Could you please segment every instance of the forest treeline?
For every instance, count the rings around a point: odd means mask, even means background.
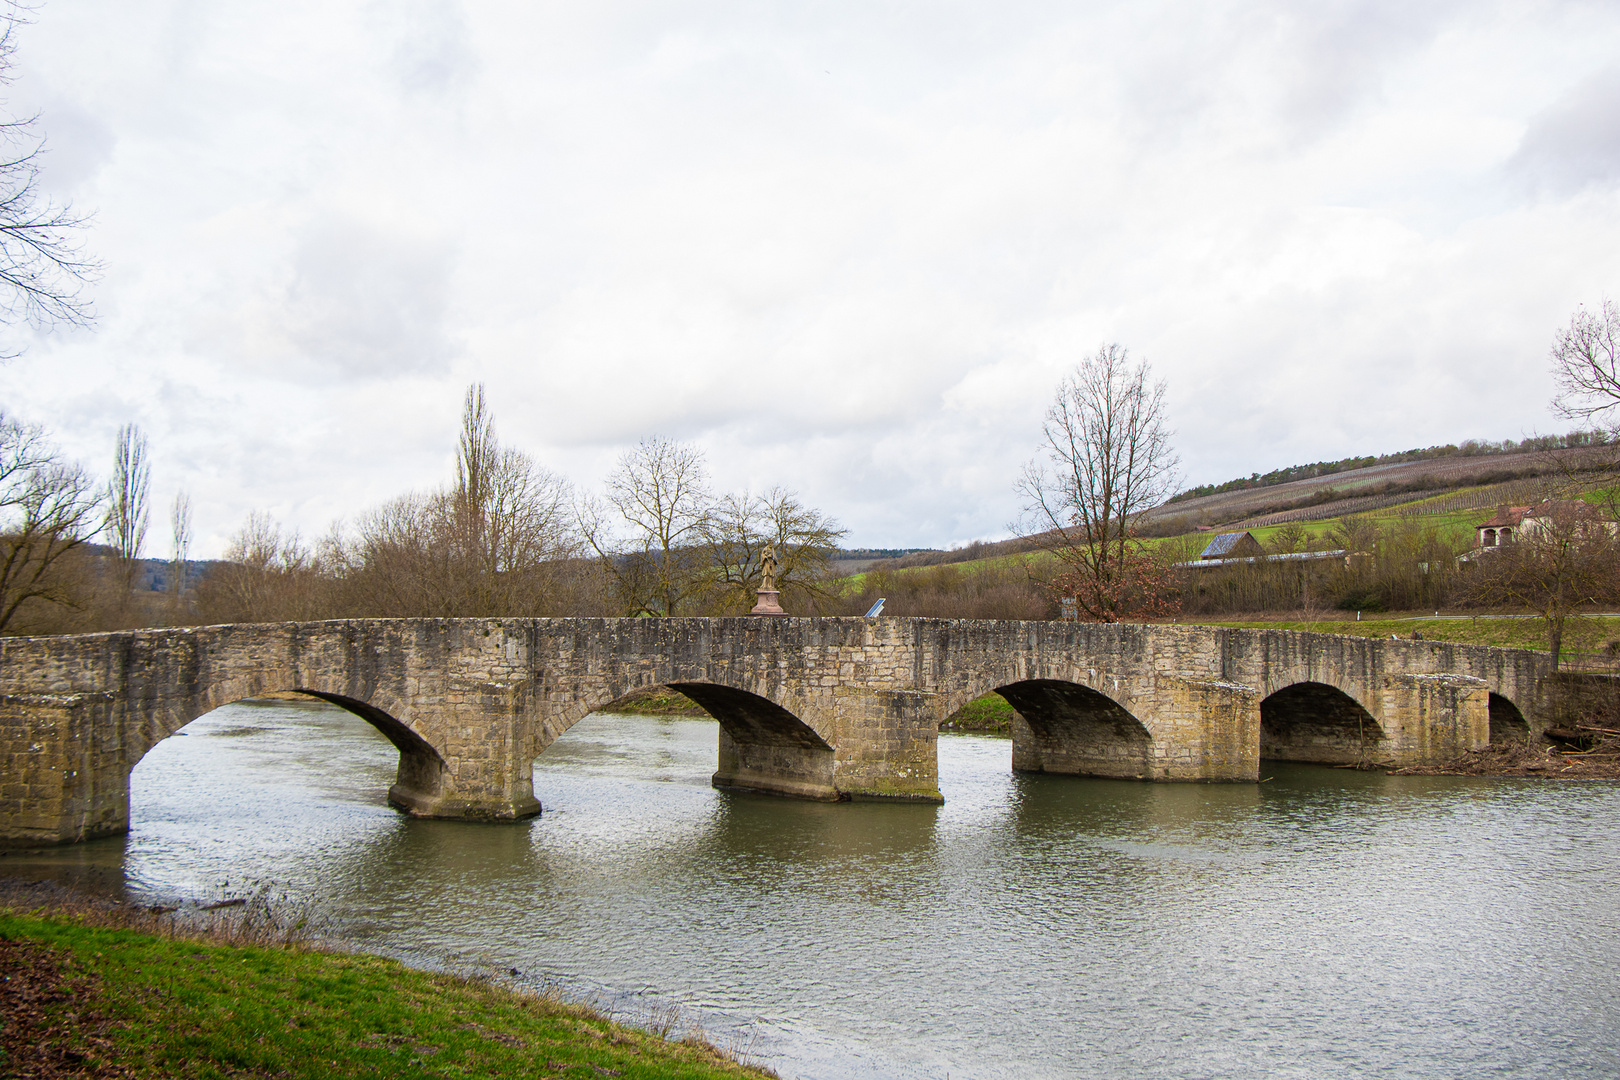
[[[600,492],[586,493],[498,438],[480,385],[466,392],[453,476],[438,488],[399,495],[309,541],[262,512],[251,513],[194,589],[189,587],[190,506],[182,495],[171,512],[173,555],[166,594],[133,588],[151,510],[145,505],[151,480],[144,439],[132,427],[122,430],[112,479],[99,485],[83,467],[62,458],[41,429],[0,416],[0,633],[69,633],[157,625],[375,617],[730,615],[746,613],[756,600],[766,547],[774,551],[781,602],[794,612],[843,614],[851,602],[829,587],[842,526],[782,487],[760,492],[715,492],[701,451],[669,439],[649,438],[621,458]]]

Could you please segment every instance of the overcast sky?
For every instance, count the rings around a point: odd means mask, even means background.
[[[1209,482],[1289,464],[1461,440],[1564,430],[1548,411],[1547,345],[1577,305],[1620,295],[1620,4],[1606,3],[1364,2],[628,3],[46,0],[20,34],[9,111],[39,114],[50,148],[46,186],[96,216],[86,243],[104,265],[95,330],[27,336],[25,355],[0,368],[0,404],[49,428],[69,453],[106,472],[118,425],[135,421],[151,438],[156,502],[191,492],[201,555],[217,554],[249,509],[264,508],[310,537],[388,497],[448,479],[463,388],[485,381],[501,436],[588,490],[628,446],[655,432],[701,445],[720,488],[785,484],[850,527],[849,546],[939,546],[1002,535],[1018,508],[1011,488],[1061,373],[1106,340],[1122,343],[1164,377],[1187,482]],[[167,553],[167,529],[154,524],[147,552]]]

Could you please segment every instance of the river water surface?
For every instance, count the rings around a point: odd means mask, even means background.
[[[1620,787],[1606,783],[1403,777],[1277,764],[1260,785],[1172,785],[1011,774],[1009,742],[975,735],[940,737],[941,805],[819,804],[715,792],[707,783],[717,761],[715,722],[599,714],[579,723],[535,763],[543,818],[507,826],[409,820],[384,805],[397,755],[364,721],[334,709],[276,702],[223,707],[154,749],[134,772],[130,835],[0,861],[7,874],[97,882],[147,902],[224,899],[267,887],[315,910],[346,941],[426,967],[517,969],[520,982],[560,984],[632,1019],[679,1007],[720,1044],[744,1048],[788,1078],[1015,1078],[1616,1077],[1620,1069]]]

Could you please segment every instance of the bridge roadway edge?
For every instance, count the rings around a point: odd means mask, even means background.
[[[302,691],[349,708],[379,728],[401,753],[390,802],[416,815],[509,821],[540,812],[531,784],[533,758],[582,717],[639,686],[674,685],[698,700],[722,723],[715,787],[809,798],[938,801],[938,724],[972,698],[1003,688],[1031,718],[1014,726],[1014,769],[1176,781],[1257,780],[1264,700],[1301,684],[1345,695],[1375,720],[1377,761],[1426,764],[1486,744],[1492,695],[1512,703],[1537,734],[1542,726],[1545,655],[1490,647],[1194,626],[952,620],[789,617],[766,619],[400,619],[156,629],[90,635],[0,639],[0,846],[67,843],[128,830],[130,772],[150,747],[219,705],[275,690]]]

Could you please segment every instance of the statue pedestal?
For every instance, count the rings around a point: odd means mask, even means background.
[[[786,616],[788,613],[780,607],[778,600],[779,591],[772,589],[762,589],[757,592],[757,603],[749,614],[757,616]]]

